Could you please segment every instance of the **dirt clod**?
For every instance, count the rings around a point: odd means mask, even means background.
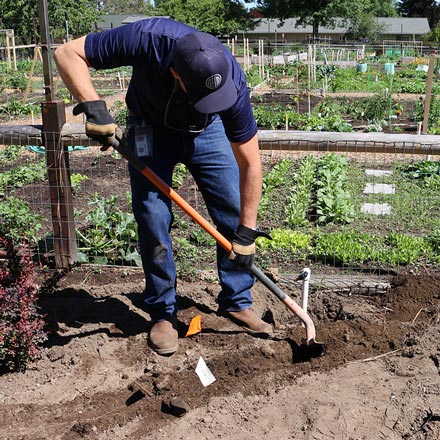
[[[182,417],[187,413],[189,412],[190,408],[188,404],[182,399],[178,397],[175,397],[170,400],[170,404],[169,405],[173,415],[177,417]]]

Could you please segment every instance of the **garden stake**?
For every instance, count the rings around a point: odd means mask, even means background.
[[[297,277],[296,281],[301,281],[303,282],[302,287],[302,301],[301,305],[304,311],[307,312],[308,302],[309,285],[310,275],[310,269],[308,268],[304,268],[300,275]]]
[[[124,142],[116,135],[116,140],[112,143],[112,147],[117,151],[135,168],[149,180],[161,191],[174,202],[209,234],[228,252],[232,252],[232,243],[227,239],[174,190],[127,148]],[[321,356],[324,352],[325,348],[324,344],[315,341],[316,333],[314,323],[304,309],[302,308],[284,292],[254,264],[248,269],[255,277],[284,303],[286,307],[290,310],[303,322],[306,332],[306,337],[299,348],[296,358],[303,360]]]

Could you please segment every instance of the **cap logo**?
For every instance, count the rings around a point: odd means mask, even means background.
[[[219,74],[215,74],[206,79],[205,84],[208,89],[214,90],[218,88],[221,84],[222,80],[222,76]]]

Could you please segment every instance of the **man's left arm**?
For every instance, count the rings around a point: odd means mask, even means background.
[[[256,249],[255,240],[259,237],[271,238],[268,234],[257,230],[256,227],[258,208],[261,196],[262,182],[262,170],[257,135],[254,135],[250,140],[243,142],[232,142],[232,147],[238,164],[240,176],[240,196],[241,203],[240,210],[240,224],[235,232],[235,236],[232,241],[232,251],[229,255],[229,258],[234,260],[239,266],[250,269],[254,261]]]
[[[261,196],[262,184],[262,168],[259,150],[258,137],[256,133],[250,140],[243,142],[233,142],[231,143],[236,160],[239,168],[240,178],[240,191],[241,199],[240,224],[249,228],[256,228],[258,208]]]

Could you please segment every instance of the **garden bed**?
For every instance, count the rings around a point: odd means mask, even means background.
[[[317,329],[317,340],[325,343],[327,348],[323,358],[298,362],[298,346],[304,336],[304,329],[296,318],[265,288],[257,282],[253,290],[255,311],[275,327],[274,337],[267,339],[250,334],[217,314],[216,298],[220,289],[216,279],[213,246],[179,210],[175,208],[176,220],[173,232],[179,265],[178,291],[181,308],[178,317],[180,340],[179,352],[170,357],[157,356],[147,345],[146,334],[151,323],[142,306],[143,270],[127,266],[83,265],[63,275],[39,301],[49,338],[39,358],[24,372],[0,376],[0,437],[10,440],[77,439],[111,440],[172,438],[186,440],[195,438],[240,440],[257,438],[298,439],[350,438],[436,440],[440,437],[439,341],[440,333],[439,299],[440,275],[436,265],[376,267],[370,264],[335,265],[325,261],[297,259],[291,252],[260,249],[257,262],[295,301],[300,302],[302,285],[295,277],[307,263],[312,269],[309,310]],[[128,212],[126,163],[116,156],[92,148],[70,154],[72,172],[88,176],[75,188],[74,207],[83,211],[77,225],[85,231],[89,224],[85,214],[93,208],[88,204],[96,192],[103,198],[118,196],[118,208]],[[393,220],[383,218],[366,232],[371,235],[401,229],[414,235],[429,230],[438,203],[422,205],[419,193],[413,192],[417,206],[408,206],[429,223],[416,222],[409,211]],[[29,202],[47,222],[50,217],[47,181],[13,189],[13,195]],[[265,202],[274,209],[266,214],[263,227],[281,227],[286,190],[280,185]],[[352,153],[349,158],[363,170],[371,167],[390,169],[398,156]],[[205,217],[206,211],[192,180],[183,172],[176,183],[179,193]],[[217,380],[204,388],[194,371],[201,356]],[[171,413],[169,404],[172,397],[180,397],[190,408],[185,417],[177,418]],[[196,314],[201,316],[203,332],[192,337],[185,337],[189,322]],[[263,160],[266,176],[281,158],[264,152]],[[36,153],[26,152],[20,160],[40,158]],[[290,155],[296,162],[311,152],[302,152]],[[329,224],[321,227],[331,233],[337,228]],[[433,202],[437,192],[425,197]]]
[[[195,283],[178,282],[181,307],[179,314],[180,349],[172,357],[160,357],[147,347],[146,332],[149,326],[149,318],[142,309],[143,276],[140,270],[83,268],[69,273],[59,281],[54,291],[40,300],[41,311],[46,317],[49,339],[39,360],[31,364],[25,373],[8,374],[0,377],[0,437],[10,440],[77,439],[145,439],[172,438],[187,440],[200,436],[208,440],[222,438],[234,440],[256,438],[302,439],[313,438],[371,438],[435,440],[440,436],[439,341],[439,275],[424,273],[388,278],[390,289],[379,294],[352,291],[349,296],[338,288],[312,288],[310,294],[309,310],[317,328],[317,339],[325,343],[327,350],[323,357],[307,362],[296,362],[296,351],[305,331],[292,314],[258,283],[254,289],[254,309],[275,325],[274,338],[266,339],[247,333],[224,318],[217,316],[215,299],[220,289],[208,272]],[[204,388],[194,371],[201,356],[217,380]],[[278,282],[295,300],[300,301],[302,286],[283,274]],[[172,397],[179,397],[187,403],[189,411],[182,419],[171,415],[169,404]],[[202,317],[202,333],[192,337],[184,338],[189,322],[196,314]],[[320,274],[312,271],[312,279],[319,280]]]

